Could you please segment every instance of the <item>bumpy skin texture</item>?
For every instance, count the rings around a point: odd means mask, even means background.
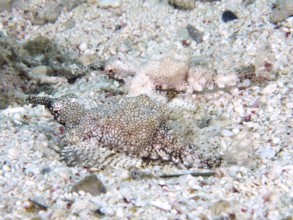
[[[61,156],[63,161],[70,166],[81,166],[102,168],[109,166],[121,166],[125,167],[141,165],[143,163],[154,162],[165,163],[170,162],[178,166],[204,168],[216,167],[220,165],[221,160],[212,158],[204,159],[203,154],[196,151],[194,146],[184,144],[166,124],[168,117],[168,111],[164,105],[154,102],[146,96],[142,95],[135,97],[116,97],[110,98],[104,103],[100,104],[96,103],[95,107],[91,108],[87,108],[77,97],[71,95],[67,95],[59,98],[39,97],[28,97],[27,101],[32,104],[37,104],[44,105],[51,113],[57,121],[65,126],[66,132],[65,142],[66,146],[62,151]]]

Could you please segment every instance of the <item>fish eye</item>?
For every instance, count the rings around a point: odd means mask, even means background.
[[[54,110],[54,114],[52,115],[54,115],[54,119],[58,121],[60,116],[60,115],[57,110],[56,113]]]
[[[60,114],[60,113],[58,109],[54,109],[54,107],[51,111],[51,112],[53,115],[57,115]]]

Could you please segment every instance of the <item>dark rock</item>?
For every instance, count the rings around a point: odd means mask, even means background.
[[[186,27],[190,37],[199,44],[200,43],[202,43],[203,39],[203,33],[198,30],[198,29],[193,26],[189,24],[188,23],[187,27]]]
[[[37,198],[35,199],[28,199],[29,203],[29,205],[25,207],[25,209],[26,211],[31,213],[36,212],[41,210],[45,211],[49,208],[48,207],[47,205],[44,205],[44,201],[38,201],[43,199]]]
[[[82,191],[88,193],[89,193],[94,196],[100,195],[101,194],[106,193],[106,189],[102,182],[98,179],[96,175],[91,175],[87,176],[83,179],[75,184],[72,188],[71,192],[77,192]]]
[[[52,171],[51,170],[49,167],[46,167],[41,170],[41,174],[46,174]]]
[[[242,2],[247,6],[248,6],[254,3],[256,0],[243,0]]]
[[[237,20],[239,18],[231,11],[227,10],[223,12],[222,17],[222,21],[224,22],[228,22],[233,20]]]

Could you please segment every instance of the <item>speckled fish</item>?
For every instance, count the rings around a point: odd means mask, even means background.
[[[185,144],[166,124],[168,117],[168,111],[166,106],[153,101],[145,95],[141,95],[136,97],[116,97],[108,98],[106,102],[102,103],[97,103],[91,108],[85,105],[83,101],[74,95],[66,95],[59,98],[41,97],[30,96],[26,99],[28,103],[33,104],[44,105],[51,113],[56,121],[65,126],[66,135],[64,140],[65,146],[61,153],[61,158],[68,166],[80,166],[101,168],[112,167],[124,167],[137,166],[146,163],[172,163],[179,167],[192,168],[209,168],[218,167],[221,163],[221,159],[217,158],[204,158],[203,154],[197,151],[194,145]]]

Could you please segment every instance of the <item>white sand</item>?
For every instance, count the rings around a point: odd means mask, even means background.
[[[209,3],[198,2],[196,9],[189,11],[176,10],[164,1],[155,0],[141,1],[103,1],[113,3],[113,7],[100,7],[93,1],[80,5],[69,12],[62,13],[56,22],[40,26],[31,24],[20,9],[5,10],[1,14],[0,28],[5,33],[22,41],[43,35],[53,40],[58,44],[69,49],[74,57],[80,57],[86,63],[93,53],[104,59],[117,55],[122,56],[132,68],[137,68],[137,74],[142,74],[148,60],[159,60],[166,57],[187,56],[194,62],[213,72],[210,84],[203,81],[200,85],[188,84],[186,90],[201,88],[208,89],[210,85],[216,91],[192,95],[188,93],[180,95],[168,104],[185,110],[179,115],[175,116],[174,126],[183,125],[183,132],[188,129],[192,132],[185,138],[210,150],[214,148],[224,156],[225,164],[222,168],[217,169],[215,177],[204,178],[187,175],[170,179],[150,178],[138,180],[129,180],[128,171],[123,169],[109,170],[96,173],[107,189],[107,193],[96,197],[83,193],[69,193],[72,185],[89,174],[89,170],[81,168],[69,168],[59,161],[59,156],[54,150],[60,145],[62,136],[60,127],[43,107],[15,106],[0,111],[0,219],[29,219],[36,217],[43,219],[91,219],[103,217],[107,219],[293,219],[293,132],[292,127],[293,91],[293,43],[292,39],[293,25],[292,17],[280,23],[278,28],[270,22],[272,1],[257,1],[247,6],[241,1],[224,0],[219,2]],[[64,83],[55,87],[55,94],[73,93],[86,97],[99,95],[105,86],[117,92],[119,84],[102,77],[103,73],[95,71],[71,84]],[[239,89],[241,83],[236,76],[236,69],[251,64],[255,66],[255,70],[260,82],[244,89]],[[147,91],[155,100],[166,102],[166,95],[154,93],[155,82],[150,81],[142,91],[139,86],[134,86],[136,94]],[[189,37],[186,28],[188,23],[203,32],[203,43],[197,44]],[[235,12],[240,19],[226,23],[221,22],[221,13],[227,9]],[[28,199],[32,199],[48,207],[47,210],[34,209]],[[36,7],[44,7],[44,0],[29,0],[26,4]],[[206,127],[199,128],[198,124],[206,119],[210,120]],[[126,85],[131,84],[132,76],[126,75]],[[70,29],[65,28],[69,21],[76,24]],[[182,44],[183,39],[191,43],[187,48]],[[218,91],[218,87],[230,87]],[[117,25],[122,27],[115,31]]]

